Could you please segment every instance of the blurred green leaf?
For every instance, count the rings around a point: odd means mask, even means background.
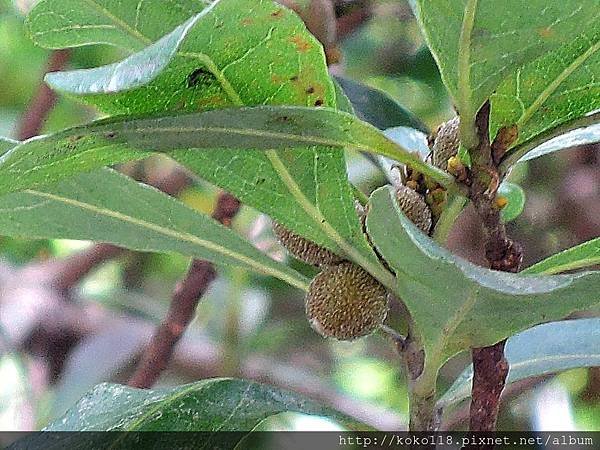
[[[428,132],[427,128],[419,119],[384,92],[370,87],[358,82],[342,77],[335,77],[336,80],[348,97],[354,108],[356,115],[363,120],[382,130],[399,126],[404,126],[417,129],[423,132]]]
[[[581,367],[593,367],[600,366],[600,318],[561,321],[539,325],[509,338],[506,344],[505,353],[510,368],[507,383],[513,383],[531,377],[535,377]],[[453,384],[438,401],[438,406],[445,408],[470,396],[473,372],[471,366],[457,378]]]
[[[211,440],[216,445],[221,443],[217,448],[233,448],[235,442],[228,442],[229,446],[222,445],[224,436],[217,437],[218,431],[237,431],[250,432],[264,419],[278,413],[291,411],[331,417],[352,425],[356,425],[352,420],[299,395],[273,387],[244,380],[215,378],[173,388],[142,390],[114,384],[102,384],[97,386],[83,398],[60,419],[46,427],[44,431],[206,431],[214,433]],[[115,434],[115,440],[123,439],[124,434]],[[236,442],[240,437],[232,434]]]
[[[575,311],[586,309],[600,302],[600,272],[587,272],[570,275],[538,276],[514,274],[489,270],[475,265],[448,252],[419,230],[404,216],[396,203],[392,189],[385,187],[372,193],[367,224],[369,235],[382,256],[397,274],[395,293],[407,306],[425,348],[426,362],[435,371],[451,356],[470,347],[481,347],[493,344],[519,331],[546,321],[560,319]]]
[[[527,268],[522,272],[533,274],[553,274],[592,266],[600,264],[600,237],[586,242],[551,256]]]
[[[498,194],[505,198],[508,203],[501,209],[501,217],[502,221],[507,222],[514,220],[519,216],[520,216],[524,209],[526,200],[525,193],[519,185],[507,181],[503,181],[498,190]]]
[[[277,277],[301,289],[307,288],[307,280],[292,269],[269,258],[230,229],[221,225],[216,221],[193,210],[158,190],[138,183],[109,169],[105,169],[74,177],[57,184],[0,197],[0,235],[34,238],[60,238],[108,242],[139,251],[175,252],[220,264],[231,265]]]
[[[515,74],[503,81],[491,98],[492,107],[490,132],[493,137],[501,127],[516,125],[518,129],[518,139],[511,145],[516,146],[524,143],[543,133],[600,108],[600,87],[596,81],[600,76],[600,29],[597,25],[599,18],[596,4],[595,26],[587,29],[585,23],[571,32],[568,43],[516,70]],[[578,2],[583,9],[594,2]]]
[[[335,77],[333,80],[336,94],[337,106],[337,110],[351,114],[355,114],[354,108],[350,100],[343,90],[340,84]]]
[[[461,116],[461,136],[465,145],[470,148],[475,144],[474,117],[481,106],[503,79],[517,68],[566,42],[570,41],[585,30],[596,30],[600,12],[595,1],[565,0],[556,3],[545,0],[530,0],[524,8],[521,0],[505,0],[500,6],[496,0],[411,0],[411,4],[421,25],[430,48],[438,64],[444,81]]]

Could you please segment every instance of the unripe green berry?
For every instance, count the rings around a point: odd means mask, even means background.
[[[350,262],[344,262],[338,265],[327,267],[314,278],[310,285],[306,300],[306,312],[312,327],[320,334],[326,337],[331,337],[341,340],[351,340],[371,334],[382,324],[386,317],[388,309],[386,290],[378,281],[362,268]]]

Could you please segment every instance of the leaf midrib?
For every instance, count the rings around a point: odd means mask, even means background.
[[[561,72],[536,98],[529,108],[526,109],[518,120],[517,125],[521,127],[530,120],[535,113],[548,99],[553,94],[554,94],[561,84],[599,50],[600,50],[600,39],[598,39],[595,44],[578,57]]]
[[[188,233],[169,229],[153,223],[118,212],[76,200],[45,192],[32,190],[24,190],[25,193],[83,209],[141,227],[178,240],[190,243],[194,245],[200,246],[242,262],[260,273],[274,276],[302,290],[307,290],[308,286],[307,282],[299,277],[294,277],[290,275],[273,268],[267,268],[252,258],[230,250],[218,244],[204,240],[198,237]]]
[[[471,97],[470,75],[471,41],[472,32],[474,27],[475,12],[477,7],[478,0],[467,0],[464,12],[459,39],[457,68],[458,72],[457,76],[458,80],[458,89],[461,106],[468,105]]]
[[[474,26],[476,12],[478,4],[478,0],[467,0],[464,11],[463,19],[460,32],[457,59],[457,78],[458,106],[462,119],[460,125],[460,132],[461,138],[469,149],[473,147],[477,143],[472,121],[474,114],[471,104],[472,98],[471,75],[471,39]]]
[[[429,356],[429,362],[435,364],[435,370],[440,368],[444,351],[449,341],[454,335],[456,330],[464,320],[471,310],[476,306],[479,292],[477,286],[472,286],[469,290],[469,292],[464,302],[459,307],[453,315],[449,317],[445,324],[439,337],[432,348],[433,352]]]
[[[363,266],[372,270],[389,286],[393,285],[393,277],[388,273],[365,257],[344,239],[326,220],[318,209],[306,197],[296,182],[286,169],[284,164],[275,151],[269,154],[269,159],[281,179],[301,206],[330,238],[339,245],[341,249]],[[246,106],[237,92],[227,80],[222,72],[210,56],[204,53],[197,53],[181,52],[177,50],[176,55],[200,60],[219,82],[234,105],[239,106]],[[92,0],[85,0],[119,24],[123,30],[135,38],[142,40],[146,45],[150,44],[151,40],[116,17],[104,8],[97,4]],[[321,145],[327,146],[326,142]]]
[[[138,30],[134,28],[107,9],[93,0],[84,0],[88,5],[95,9],[102,14],[104,14],[108,19],[113,21],[125,32],[136,39],[140,41],[144,45],[150,45],[152,41]]]

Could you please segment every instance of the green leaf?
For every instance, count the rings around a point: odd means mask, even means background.
[[[471,149],[476,141],[474,129],[474,117],[481,106],[505,77],[517,68],[568,41],[584,30],[596,29],[600,11],[594,1],[566,0],[551,3],[546,0],[528,0],[526,8],[521,0],[506,0],[499,4],[494,0],[413,0],[412,4],[424,32],[429,46],[439,66],[443,80],[450,92],[461,116],[461,132],[462,142]]]
[[[390,281],[389,275],[376,259],[362,232],[352,202],[339,201],[353,194],[346,180],[331,175],[330,168],[339,164],[340,149],[346,148],[371,152],[375,151],[408,164],[444,183],[454,186],[453,177],[427,164],[395,144],[373,127],[348,114],[326,108],[286,107],[265,107],[224,109],[184,115],[132,119],[128,117],[108,119],[28,141],[14,148],[0,160],[0,193],[35,187],[95,167],[147,156],[146,151],[124,150],[132,148],[169,152],[178,149],[206,149],[202,151],[178,152],[179,161],[194,171],[203,169],[197,166],[209,159],[228,159],[231,171],[251,177],[251,183],[244,188],[253,191],[253,198],[262,211],[278,219],[281,213],[286,212],[286,222],[308,224],[312,226],[302,228],[303,235],[344,255],[361,265],[385,284]],[[319,170],[309,173],[290,172],[303,150],[288,150],[277,153],[272,149],[304,148],[309,145],[323,146],[313,156]],[[244,150],[250,156],[241,161],[236,161],[234,149],[266,149],[268,151]],[[203,153],[208,156],[200,160],[196,156]],[[264,155],[269,165],[263,167]],[[287,191],[286,197],[277,193]],[[303,167],[301,160],[296,166]],[[285,201],[291,197],[295,202]]]
[[[597,81],[600,76],[600,29],[597,25],[598,16],[596,12],[596,25],[584,33],[570,39],[568,43],[519,69],[512,75],[502,82],[492,97],[491,131],[493,137],[501,127],[516,125],[518,130],[518,139],[511,145],[516,146],[529,141],[539,135],[600,108],[600,87]],[[577,29],[577,34],[586,29],[586,24]]]
[[[141,51],[133,54],[122,61],[112,64],[93,69],[83,69],[70,71],[49,73],[45,78],[46,83],[55,90],[75,95],[117,93],[134,89],[148,84],[160,75],[164,71],[175,56],[180,45],[187,34],[194,26],[211,9],[207,9],[203,12],[193,17],[162,38]]]
[[[141,50],[156,41],[194,15],[201,12],[211,3],[207,0],[178,0],[170,3],[168,9],[164,2],[154,0],[139,2],[118,2],[107,0],[87,0],[83,2],[78,0],[40,0],[27,16],[26,24],[30,35],[37,44],[45,48],[58,49],[68,47],[76,47],[91,44],[107,44],[135,51]]]
[[[341,77],[334,77],[350,100],[358,117],[365,121],[382,130],[399,126],[404,126],[416,129],[426,133],[428,132],[427,127],[419,119],[384,92],[370,87],[355,81]]]
[[[71,46],[103,42],[139,51],[125,60],[107,67],[52,75],[48,79],[53,85],[70,94],[87,94],[78,97],[112,114],[157,113],[184,111],[200,111],[244,105],[285,104],[336,106],[335,88],[328,74],[322,48],[295,14],[270,0],[223,0],[216,2],[157,43],[151,45],[159,36],[170,32],[172,28],[166,29],[161,18],[177,8],[179,24],[195,13],[178,0],[171,1],[173,7],[165,11],[163,1],[149,0],[138,4],[139,8],[107,0],[93,0],[94,8],[111,12],[104,17],[111,17],[120,34],[103,36],[76,33],[56,34],[54,45]],[[245,204],[256,208],[292,230],[336,252],[355,255],[366,264],[381,270],[379,263],[363,235],[355,210],[352,189],[348,182],[343,153],[305,143],[306,148],[290,151],[246,152],[256,140],[264,141],[264,137],[252,139],[248,137],[237,140],[245,145],[230,146],[227,152],[200,152],[172,151],[170,156],[201,177],[233,193]],[[97,11],[85,9],[81,12],[56,0],[45,0],[28,17],[33,36],[67,27],[71,30],[96,22]],[[62,25],[49,24],[48,13],[61,14]],[[45,33],[37,42],[48,45]],[[176,145],[170,149],[187,149],[186,145]],[[140,77],[140,63],[147,73]],[[178,14],[181,10],[189,12],[185,17]],[[101,155],[115,150],[106,148]]]
[[[600,365],[600,319],[596,318],[570,320],[539,325],[509,338],[506,344],[505,353],[510,368],[507,383],[513,383],[524,379],[582,367],[595,367]],[[438,406],[444,408],[469,397],[472,383],[472,367],[468,367],[456,380],[453,384],[438,401]]]
[[[583,243],[571,248],[551,256],[527,268],[522,272],[533,274],[554,274],[566,271],[589,267],[600,264],[600,237]]]
[[[586,309],[600,302],[600,272],[587,272],[570,275],[536,276],[505,273],[482,268],[452,254],[439,246],[431,239],[418,230],[402,213],[395,201],[393,191],[385,186],[372,194],[367,224],[368,233],[379,252],[397,274],[397,283],[394,291],[405,303],[415,323],[426,353],[426,365],[435,372],[451,356],[470,347],[489,346],[517,332],[542,322],[560,319],[575,311]]]
[[[327,108],[318,108],[287,106],[263,106],[250,108],[229,108],[198,113],[140,117],[119,116],[76,127],[51,135],[34,138],[17,145],[0,160],[0,192],[4,193],[37,185],[89,169],[93,164],[104,165],[147,156],[149,151],[171,152],[180,149],[213,149],[207,154],[214,159],[223,154],[232,159],[234,149],[244,149],[249,154],[260,155],[265,153],[251,150],[303,149],[310,145],[320,146],[320,151],[316,155],[317,161],[338,155],[343,148],[379,154],[414,167],[451,188],[456,187],[452,177],[444,172],[421,161],[421,159],[392,141],[377,129],[349,114]],[[177,153],[188,156],[188,164],[195,164],[194,157],[202,152],[188,151]],[[284,154],[291,156],[297,153],[291,151]],[[55,170],[56,165],[61,165],[62,170]],[[144,151],[132,151],[133,147]]]
[[[558,136],[543,143],[524,154],[517,162],[522,162],[534,159],[560,150],[572,148],[572,147],[600,143],[600,124],[595,124],[587,127],[576,129],[565,134]]]
[[[153,431],[208,432],[200,436],[204,441],[195,443],[194,448],[231,449],[247,434],[266,418],[282,412],[296,412],[330,417],[353,426],[359,425],[350,419],[301,396],[281,389],[253,382],[235,379],[214,378],[172,388],[147,390],[135,389],[120,385],[104,383],[97,386],[85,396],[60,419],[46,427],[43,431]],[[125,433],[115,433],[111,436],[102,435],[103,448],[129,448],[126,443],[135,444],[135,439],[144,439],[144,433],[129,434]],[[72,442],[77,446],[70,446],[66,440],[61,441],[62,448],[98,448],[90,445],[96,434],[91,433],[75,435],[71,433]],[[42,432],[24,440],[20,448],[49,448],[47,438]],[[175,438],[154,433],[149,435],[150,441],[143,441],[155,448],[164,447]],[[63,439],[69,439],[69,434],[63,434]],[[130,436],[136,436],[132,441],[126,441]],[[188,438],[186,449],[191,444]],[[240,433],[218,433],[227,431]],[[166,442],[160,442],[161,436]],[[134,448],[143,448],[139,444]]]
[[[505,222],[510,222],[520,216],[524,209],[525,203],[525,193],[520,186],[510,182],[504,181],[500,186],[497,192],[509,202],[501,209],[501,219]]]
[[[233,231],[214,220],[189,208],[171,197],[153,188],[138,183],[109,169],[97,171],[72,177],[58,184],[7,195],[0,197],[0,235],[29,238],[60,238],[108,242],[138,251],[175,252],[220,264],[237,266],[260,273],[277,277],[301,289],[307,289],[307,280],[290,268],[269,258]]]

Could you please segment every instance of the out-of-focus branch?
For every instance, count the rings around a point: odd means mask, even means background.
[[[149,345],[146,349],[136,370],[128,382],[130,386],[141,388],[148,388],[152,386],[166,367],[171,357],[174,348],[192,319],[199,301],[208,288],[210,284],[216,277],[216,272],[212,264],[206,261],[194,260],[184,279],[178,284],[174,292],[168,312],[166,317],[155,333]],[[231,224],[232,219],[238,212],[240,205],[237,199],[226,193],[222,193],[219,197],[212,217],[227,226]]]
[[[19,122],[16,135],[19,140],[24,140],[32,137],[38,134],[42,128],[44,123],[55,104],[57,97],[55,93],[42,81],[39,86],[38,90]],[[48,60],[45,73],[63,70],[66,65],[70,56],[70,50],[56,50],[51,53]]]
[[[500,403],[503,404],[534,388],[542,383],[551,379],[554,375],[544,375],[544,376],[529,378],[512,384],[506,387],[501,396]],[[470,418],[470,408],[469,403],[465,402],[465,404],[454,411],[443,421],[439,431],[455,431],[460,430],[462,425],[468,422]]]
[[[348,13],[337,18],[337,36],[338,40],[343,40],[354,32],[370,19],[372,14],[370,6],[366,1],[364,5],[355,8]]]
[[[97,244],[79,253],[73,255],[67,258],[53,260],[28,267],[24,269],[28,274],[38,273],[38,279],[42,279],[59,291],[67,291],[73,287],[94,269],[98,266],[107,261],[123,254],[125,250],[119,247],[109,244]]]

